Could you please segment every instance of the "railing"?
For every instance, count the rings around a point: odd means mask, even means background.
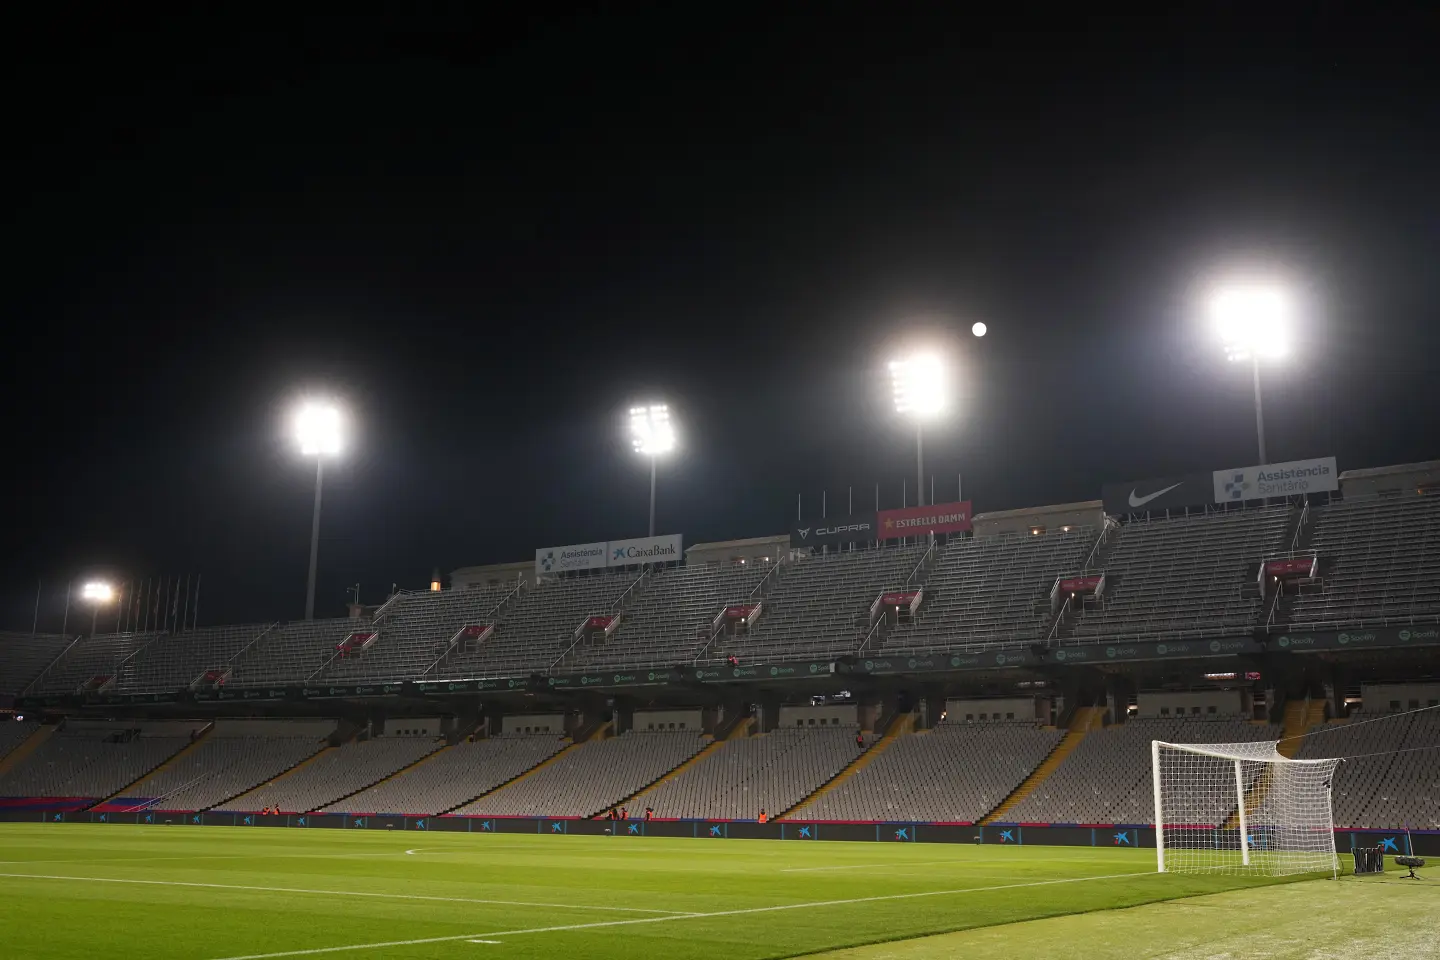
[[[1101,531],[1080,569],[1082,573],[1089,572],[1094,561],[1113,529],[1118,529],[1118,522],[1107,516],[1103,518]]]
[[[371,618],[372,623],[377,622],[388,613],[391,606],[404,597],[417,593],[422,591],[408,591],[400,590],[393,594],[375,611]]]
[[[881,627],[885,620],[881,618],[876,620],[856,650],[857,655],[863,653],[880,633]]]
[[[267,626],[233,655],[225,661],[225,666],[232,666],[253,647],[280,625],[281,621],[276,621],[271,623]]]
[[[649,581],[653,567],[647,565],[642,570],[639,576],[610,605],[610,612],[615,613],[622,609],[630,594]]]
[[[1054,618],[1046,639],[1048,643],[1052,643],[1057,637],[1064,618],[1073,605],[1074,598],[1074,594],[1067,594],[1058,612]]]
[[[929,533],[929,544],[926,550],[905,580],[905,585],[907,588],[912,584],[916,577],[925,567],[927,563],[937,551],[937,541],[933,532]]]
[[[40,673],[26,685],[21,692],[22,696],[29,693],[33,687],[49,674],[52,668],[62,661],[79,642],[83,639],[83,635],[77,635]]]
[[[496,602],[481,619],[485,622],[489,630],[483,634],[481,639],[488,638],[497,627],[496,622],[500,613],[516,598],[524,592],[526,585],[524,580],[517,580],[515,587]],[[459,642],[462,629],[453,636],[443,652],[428,664],[416,679],[422,679],[449,657]]]
[[[774,576],[778,581],[778,575],[783,563],[783,558],[779,558],[755,586],[750,593],[748,600],[754,601],[763,596],[766,583]]]
[[[1304,530],[1310,508],[1308,498],[1304,504],[1301,514],[1296,526],[1289,549],[1292,554],[1297,550],[1301,535]]]

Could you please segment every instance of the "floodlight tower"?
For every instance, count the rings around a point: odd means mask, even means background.
[[[1283,360],[1289,352],[1293,311],[1291,298],[1283,288],[1270,284],[1228,285],[1215,291],[1210,302],[1210,313],[1229,362],[1251,361],[1252,369],[1259,464],[1268,464],[1264,426],[1260,374],[1260,360]]]
[[[938,419],[948,409],[948,372],[942,357],[933,353],[918,353],[905,358],[891,361],[889,365],[892,379],[896,412],[914,419],[916,426],[917,464],[917,504],[924,506],[923,430],[925,423]]]
[[[655,537],[656,489],[656,461],[658,457],[672,452],[675,446],[675,434],[668,410],[668,406],[664,404],[643,405],[630,408],[630,428],[633,446],[636,452],[650,458],[650,491],[649,536]]]
[[[91,637],[95,636],[98,617],[98,611],[101,606],[110,603],[115,597],[113,588],[107,583],[99,581],[91,581],[83,585],[82,592],[82,598],[92,606],[92,622]]]
[[[343,447],[341,416],[339,409],[332,401],[305,401],[295,415],[295,434],[302,455],[316,457],[316,476],[305,615],[307,621],[313,619],[318,555],[323,468],[325,457],[338,455]]]

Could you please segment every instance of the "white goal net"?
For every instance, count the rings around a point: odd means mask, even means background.
[[[1212,744],[1175,744],[1152,740],[1153,782],[1158,865],[1161,872],[1274,876],[1337,871],[1330,787],[1339,759],[1289,760],[1276,751],[1277,741]]]

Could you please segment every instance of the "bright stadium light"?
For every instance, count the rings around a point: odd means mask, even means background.
[[[100,581],[93,581],[83,584],[81,598],[92,605],[92,625],[91,636],[95,636],[99,607],[108,604],[115,598],[115,593],[110,584]]]
[[[338,455],[343,447],[343,418],[338,406],[332,402],[311,400],[303,402],[294,417],[295,436],[302,455],[316,457],[316,478],[305,614],[305,620],[313,620],[317,567],[323,467],[325,457]]]
[[[1268,463],[1265,438],[1260,380],[1260,364],[1262,360],[1282,360],[1289,354],[1294,310],[1291,296],[1283,287],[1269,283],[1225,285],[1217,288],[1210,297],[1209,308],[1210,318],[1230,362],[1250,362],[1252,369],[1259,461],[1262,465]]]
[[[676,446],[676,436],[667,404],[649,404],[629,408],[630,430],[634,451],[650,458],[650,493],[649,536],[655,536],[656,476],[656,462],[658,457],[671,453]]]
[[[917,446],[917,503],[924,506],[923,428],[925,423],[937,419],[947,411],[949,403],[949,378],[945,362],[938,354],[926,352],[891,361],[889,367],[891,374],[896,412],[915,419]]]
[[[988,331],[987,325],[983,322],[977,322],[972,325],[972,334],[976,337],[984,337]]]

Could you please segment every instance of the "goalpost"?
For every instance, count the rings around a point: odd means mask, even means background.
[[[1283,757],[1276,749],[1278,741],[1211,744],[1178,744],[1152,740],[1152,765],[1158,869],[1163,872],[1269,876],[1338,872],[1330,787],[1340,759],[1296,760]]]

